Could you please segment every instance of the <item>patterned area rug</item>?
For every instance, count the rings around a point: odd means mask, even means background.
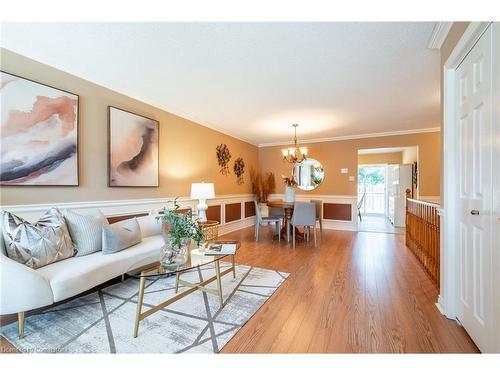
[[[26,319],[25,338],[20,341],[17,336],[17,322],[2,328],[1,334],[19,350],[26,353],[205,353],[217,353],[270,297],[288,276],[287,273],[240,265],[236,265],[236,279],[229,273],[221,278],[225,305],[221,310],[217,296],[200,291],[195,292],[184,298],[151,315],[140,322],[139,334],[138,338],[133,338],[133,332],[139,280],[131,278],[96,292],[44,311]],[[174,295],[175,277],[147,280],[143,311],[150,307]],[[216,274],[213,266],[208,267],[183,274],[182,279],[195,282],[204,280]],[[215,288],[217,283],[213,281],[208,287]],[[230,265],[221,263],[223,269]]]

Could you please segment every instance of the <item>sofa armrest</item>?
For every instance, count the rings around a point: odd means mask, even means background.
[[[53,304],[53,294],[49,282],[32,269],[9,258],[0,252],[0,315],[22,312]]]

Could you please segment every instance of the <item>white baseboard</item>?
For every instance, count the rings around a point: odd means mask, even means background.
[[[323,227],[323,229],[332,230],[358,231],[357,222],[358,221],[347,221],[327,220],[323,219],[322,223]]]
[[[223,224],[220,226],[218,231],[219,235],[220,236],[236,231],[242,229],[252,226],[255,224],[255,217],[249,217],[244,219],[231,222]]]
[[[444,303],[443,299],[441,295],[438,295],[438,299],[436,303],[435,304],[437,308],[442,315],[446,315],[444,311]]]

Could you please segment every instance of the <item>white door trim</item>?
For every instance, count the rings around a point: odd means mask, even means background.
[[[450,319],[456,319],[458,306],[458,260],[456,252],[458,229],[458,191],[457,187],[458,175],[458,166],[456,162],[457,142],[457,126],[455,122],[455,94],[457,89],[455,83],[455,73],[457,68],[492,22],[471,22],[452,52],[444,65],[444,101],[443,148],[444,170],[442,203],[444,215],[441,216],[441,252],[440,257],[441,261],[440,268],[440,293],[437,303],[439,310]]]

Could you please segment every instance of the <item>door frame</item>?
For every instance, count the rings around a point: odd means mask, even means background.
[[[456,162],[456,157],[458,150],[458,130],[455,118],[456,109],[455,102],[455,96],[458,88],[455,82],[456,70],[461,63],[487,29],[491,22],[471,22],[443,66],[444,88],[444,106],[443,143],[443,190],[441,215],[440,256],[440,292],[436,305],[443,315],[451,319],[457,319],[459,295],[459,259],[456,251],[458,242],[458,188],[457,183],[459,175],[459,167]],[[491,119],[496,122],[496,118]]]
[[[384,217],[387,218],[388,211],[387,209],[388,191],[387,180],[388,168],[388,164],[386,163],[372,163],[368,164],[358,164],[358,167],[357,174],[359,174],[359,168],[360,166],[367,167],[383,167],[384,169],[384,182],[385,186],[384,191]],[[357,200],[359,197],[359,193],[357,193]],[[365,197],[365,201],[366,203],[366,199]]]

